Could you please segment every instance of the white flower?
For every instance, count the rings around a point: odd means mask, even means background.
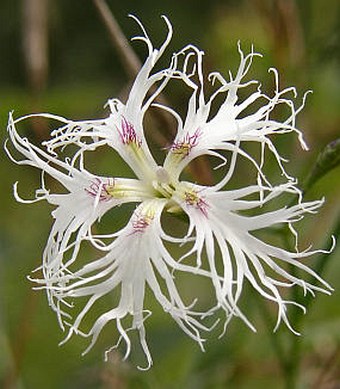
[[[305,98],[298,109],[287,96],[290,92],[296,97],[295,88],[278,90],[278,73],[274,70],[276,86],[273,97],[266,96],[259,87],[241,102],[238,95],[240,88],[252,87],[258,81],[244,81],[255,53],[244,55],[239,46],[241,61],[235,76],[230,73],[228,82],[218,73],[211,73],[208,78],[221,84],[207,100],[203,88],[205,82],[202,67],[203,53],[191,44],[172,56],[169,67],[153,73],[154,66],[162,55],[172,37],[172,27],[164,16],[169,34],[159,50],[154,48],[145,30],[137,19],[144,35],[136,38],[147,43],[148,56],[135,81],[125,104],[116,99],[109,100],[110,115],[106,118],[88,121],[73,121],[51,114],[30,115],[14,120],[10,114],[8,130],[11,143],[23,159],[16,159],[6,146],[9,157],[17,164],[33,166],[41,171],[41,186],[33,200],[22,200],[14,186],[16,200],[25,202],[45,200],[55,206],[52,216],[55,220],[43,254],[42,279],[34,279],[47,293],[50,306],[56,311],[61,328],[68,329],[66,341],[75,333],[92,339],[86,352],[94,345],[104,325],[115,320],[119,338],[126,343],[125,358],[129,357],[131,346],[128,330],[137,329],[147,360],[147,369],[153,364],[147,344],[144,322],[151,313],[145,306],[145,291],[147,285],[158,302],[187,334],[203,348],[202,332],[210,330],[203,322],[206,316],[221,311],[225,314],[225,328],[232,317],[239,317],[254,331],[253,325],[238,305],[246,279],[263,297],[278,305],[278,325],[282,319],[293,332],[287,314],[287,305],[296,303],[282,297],[281,289],[299,285],[306,292],[330,292],[330,286],[300,260],[318,251],[291,252],[263,241],[253,232],[286,224],[296,236],[293,224],[307,214],[316,212],[323,201],[302,202],[295,180],[285,172],[283,161],[269,136],[273,134],[297,132],[302,147],[306,148],[300,132],[295,126],[296,116],[303,107]],[[162,166],[158,166],[147,144],[143,126],[144,116],[151,104],[173,113],[178,123],[177,134],[169,147]],[[136,178],[104,177],[90,173],[85,167],[85,153],[107,145],[117,152],[135,173]],[[183,302],[175,278],[178,272],[210,280],[215,291],[211,307],[205,312],[194,310],[195,302]],[[225,169],[222,179],[213,186],[204,186],[181,180],[181,174],[191,161],[201,155],[216,156],[222,160],[219,169]],[[15,125],[31,116],[41,116],[60,121],[63,125],[52,132],[50,140],[44,142],[45,151],[20,136]],[[179,79],[192,90],[185,120],[173,109],[154,103],[155,97],[174,79]],[[138,203],[125,227],[104,236],[94,232],[93,228],[107,211],[124,203]],[[255,184],[239,189],[228,189],[229,180],[235,176],[238,158],[246,158],[255,169]],[[117,304],[98,317],[88,332],[82,329],[84,319],[96,303],[111,292],[120,295]],[[160,218],[164,212],[180,217],[186,215],[188,220],[187,233],[181,239],[165,234]],[[266,146],[274,156],[282,173],[282,183],[273,185],[263,173]],[[103,254],[83,264],[81,248],[87,243]],[[293,266],[316,278],[316,286],[289,273],[286,265]],[[296,196],[296,205],[265,208],[284,195]],[[45,173],[62,185],[64,192],[51,194],[45,183]],[[275,107],[282,104],[288,106],[289,114],[283,122],[276,121],[273,114]],[[259,161],[242,146],[248,141],[259,143],[261,150]],[[178,259],[169,248],[168,243],[181,245],[187,252]],[[215,114],[211,114],[211,106],[219,94],[226,94]],[[72,319],[72,306],[85,298],[86,302],[76,316]],[[75,150],[71,158],[63,157],[63,150],[71,145]],[[243,111],[263,101],[262,106],[246,116]],[[224,151],[230,152],[230,161],[225,157]]]

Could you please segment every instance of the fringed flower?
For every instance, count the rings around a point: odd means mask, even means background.
[[[38,288],[46,290],[51,307],[56,311],[60,326],[67,331],[66,342],[74,333],[91,339],[87,352],[93,345],[108,322],[116,322],[118,344],[123,341],[126,347],[125,359],[131,354],[130,330],[136,330],[147,361],[146,369],[153,365],[146,338],[145,321],[150,314],[145,296],[146,286],[150,289],[155,299],[186,333],[203,348],[204,340],[203,333],[211,329],[205,323],[206,317],[222,310],[225,317],[225,327],[233,317],[239,317],[254,331],[254,326],[240,307],[243,287],[246,280],[263,297],[278,305],[278,324],[282,321],[295,333],[288,319],[287,310],[288,304],[300,305],[283,297],[282,290],[298,285],[306,292],[330,292],[331,287],[301,260],[319,251],[292,252],[262,240],[258,231],[287,225],[297,239],[294,224],[306,215],[317,211],[323,201],[304,202],[295,180],[284,170],[283,161],[270,136],[274,134],[297,133],[302,147],[307,148],[295,121],[304,104],[296,107],[289,95],[296,97],[295,88],[278,89],[278,72],[273,69],[275,88],[272,98],[263,93],[258,81],[246,80],[253,58],[259,54],[252,52],[244,56],[239,45],[240,64],[235,76],[230,72],[228,81],[216,71],[208,76],[212,83],[220,83],[208,99],[204,94],[203,53],[191,44],[171,56],[169,67],[154,72],[155,66],[172,38],[172,27],[167,18],[163,17],[168,29],[167,37],[159,49],[155,49],[142,24],[135,18],[142,30],[142,36],[135,38],[147,43],[148,55],[134,82],[126,102],[115,99],[108,100],[109,116],[103,119],[74,121],[52,114],[29,115],[15,120],[10,113],[8,128],[9,139],[15,151],[6,148],[9,157],[17,164],[31,166],[41,171],[41,185],[34,200],[24,200],[19,196],[16,183],[13,191],[18,201],[29,202],[45,200],[55,207],[52,213],[54,221],[43,255],[41,279],[34,278]],[[146,141],[143,124],[145,113],[152,104],[172,113],[177,120],[177,133],[171,145],[166,148],[166,155],[161,166],[156,163]],[[106,145],[116,151],[135,174],[135,178],[105,177],[91,173],[85,167],[85,154]],[[222,177],[213,186],[204,186],[182,180],[181,174],[192,160],[203,155],[221,158]],[[205,311],[196,308],[196,301],[185,301],[176,280],[178,273],[208,279],[216,292],[211,297],[211,306]],[[53,131],[49,140],[43,143],[44,150],[17,134],[17,125],[32,116],[38,116],[60,122],[61,126]],[[192,90],[185,120],[173,108],[154,103],[155,99],[174,78]],[[101,235],[97,229],[101,219],[108,211],[125,203],[134,203],[136,207],[123,228]],[[249,161],[255,170],[254,184],[238,189],[230,189],[230,179],[237,177],[236,165],[240,157]],[[188,222],[186,234],[181,238],[170,236],[162,218],[165,212]],[[263,172],[267,147],[274,156],[282,172],[280,184],[271,183]],[[94,308],[110,293],[116,296],[114,305],[93,319]],[[63,188],[59,193],[52,193],[54,186],[48,189],[44,181],[47,174]],[[280,123],[274,113],[276,107],[281,105],[289,108],[286,118]],[[244,145],[246,141],[260,144],[260,157],[256,158]],[[297,197],[295,205],[281,206],[275,200],[287,195]],[[315,279],[315,284],[289,272],[292,267]],[[97,252],[84,260],[82,248],[89,245]],[[62,157],[62,151],[70,145],[74,153],[68,158]],[[248,97],[240,98],[240,89],[251,88]],[[179,255],[171,250],[173,244],[180,245],[183,254]],[[225,99],[217,108],[216,101],[221,94]],[[79,314],[73,315],[73,306],[81,306]]]

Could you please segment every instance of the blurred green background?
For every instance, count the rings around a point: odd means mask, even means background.
[[[158,306],[153,315],[147,322],[148,336],[155,365],[149,372],[137,372],[134,361],[122,364],[119,353],[108,363],[103,362],[103,351],[111,342],[113,327],[104,332],[97,346],[85,357],[80,356],[87,343],[82,339],[74,339],[62,347],[56,346],[63,338],[53,313],[48,309],[44,292],[33,292],[26,276],[38,266],[51,224],[50,208],[43,203],[27,206],[16,203],[12,195],[12,184],[17,180],[24,195],[32,196],[38,182],[38,172],[12,165],[2,151],[0,155],[1,198],[0,247],[0,386],[6,389],[15,388],[21,389],[170,388],[200,389],[215,388],[284,388],[284,380],[277,357],[271,345],[271,334],[264,321],[254,292],[246,289],[242,306],[247,306],[258,330],[255,335],[237,320],[232,323],[226,336],[219,340],[211,336],[204,354]],[[164,23],[159,15],[166,14],[174,26],[174,35],[168,54],[191,42],[204,50],[207,72],[235,70],[239,59],[236,48],[239,39],[245,51],[254,43],[255,50],[264,54],[264,58],[255,62],[253,74],[270,87],[271,78],[267,72],[268,67],[275,66],[281,74],[281,87],[295,85],[300,93],[312,88],[314,93],[308,97],[306,107],[299,118],[298,127],[303,130],[311,150],[302,154],[295,139],[293,144],[284,144],[283,154],[291,159],[290,171],[302,180],[324,146],[340,136],[340,4],[338,0],[222,0],[198,1],[155,0],[121,1],[107,0],[108,4],[128,38],[139,33],[138,25],[126,16],[131,12],[141,19],[157,47],[165,35]],[[88,0],[1,0],[0,9],[0,126],[2,144],[5,140],[8,111],[14,110],[15,117],[33,112],[49,112],[75,119],[103,116],[103,106],[108,98],[124,96],[129,80],[92,1]],[[327,265],[324,276],[336,289],[332,297],[318,295],[304,321],[301,338],[297,339],[301,349],[301,368],[298,374],[298,388],[333,389],[340,387],[340,268],[339,248]],[[338,167],[321,179],[308,194],[308,198],[326,197],[326,202],[319,214],[314,216],[301,232],[303,242],[319,247],[329,247],[329,237],[339,216],[340,175]],[[49,129],[37,124],[32,128],[27,128],[25,135],[36,141],[47,138]],[[175,108],[183,109],[182,96],[174,94],[169,97]],[[289,345],[292,337],[282,326],[277,336]],[[146,51],[141,43],[134,43],[133,47],[143,61]],[[105,153],[100,166],[115,164],[114,156]],[[28,36],[35,29],[40,32],[30,45]]]

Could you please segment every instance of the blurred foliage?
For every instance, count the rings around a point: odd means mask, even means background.
[[[87,343],[82,339],[74,339],[60,349],[56,344],[63,338],[53,313],[48,309],[43,292],[33,292],[26,276],[38,266],[51,223],[48,206],[43,204],[27,206],[16,203],[12,196],[12,184],[17,180],[24,196],[32,196],[38,181],[37,172],[12,165],[2,151],[0,155],[1,205],[0,242],[0,385],[4,388],[41,389],[153,388],[218,389],[222,388],[253,389],[267,387],[283,388],[284,384],[277,359],[270,343],[271,335],[261,316],[260,303],[250,288],[243,297],[243,305],[256,324],[259,333],[253,334],[236,320],[231,325],[226,336],[218,340],[212,335],[205,354],[176,327],[175,323],[152,302],[154,314],[146,323],[155,365],[149,372],[138,372],[132,363],[122,363],[119,355],[113,354],[111,362],[103,363],[102,353],[106,346],[112,344],[115,337],[113,328],[107,328],[92,352],[84,357],[79,356]],[[253,71],[269,91],[272,86],[272,77],[266,73],[269,66],[279,68],[282,86],[296,85],[301,97],[304,91],[311,89],[315,92],[308,97],[306,108],[300,116],[299,126],[304,132],[311,151],[302,155],[296,143],[282,142],[283,153],[291,159],[293,172],[303,181],[320,150],[340,135],[340,3],[336,0],[266,0],[156,1],[152,0],[128,1],[107,0],[109,5],[128,38],[138,33],[138,26],[126,16],[131,12],[141,19],[157,43],[163,39],[165,31],[160,15],[165,13],[172,21],[175,31],[169,53],[190,42],[202,48],[206,53],[205,69],[226,72],[237,67],[238,59],[236,46],[239,39],[245,51],[254,43],[255,50],[264,54],[264,59],[256,59]],[[91,1],[50,0],[48,12],[49,56],[48,76],[45,88],[38,93],[32,91],[23,56],[22,0],[2,0],[0,7],[1,22],[0,27],[0,127],[2,143],[6,137],[7,112],[14,109],[16,117],[34,111],[52,112],[72,118],[92,118],[103,114],[103,106],[109,97],[124,95],[128,80]],[[325,277],[335,288],[333,296],[317,296],[305,319],[300,342],[302,350],[302,372],[298,388],[333,389],[340,386],[340,343],[339,288],[340,268],[338,248],[327,265]],[[339,216],[339,167],[319,180],[308,193],[308,198],[326,197],[327,201],[320,213],[303,225],[302,244],[329,247],[329,236]],[[26,135],[37,139],[47,137],[49,129],[45,128],[42,135],[24,127]],[[104,153],[100,162],[101,166],[116,164],[114,156]],[[177,108],[183,105],[183,96],[174,94],[170,99]],[[292,336],[285,328],[280,328],[278,335],[289,342]],[[146,53],[143,45],[134,43],[133,47],[142,59]]]

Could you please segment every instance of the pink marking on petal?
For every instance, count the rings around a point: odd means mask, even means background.
[[[134,230],[133,233],[142,233],[148,228],[151,223],[153,219],[153,216],[149,215],[137,215],[136,219],[132,221],[132,225]]]
[[[132,143],[136,144],[139,148],[141,146],[142,142],[142,140],[138,138],[134,126],[124,117],[122,117],[120,130],[117,128],[120,135],[121,140],[123,144],[128,145]]]
[[[188,205],[193,206],[197,209],[200,210],[205,217],[208,217],[208,210],[209,206],[203,197],[199,197],[197,193],[195,192],[191,192],[187,191],[184,195],[185,195],[185,201]]]
[[[186,134],[183,140],[177,141],[172,144],[170,148],[171,151],[175,154],[180,154],[184,156],[185,157],[189,155],[193,147],[194,147],[198,144],[198,140],[202,133],[201,129],[197,128],[193,135]]]
[[[91,197],[95,198],[99,198],[99,201],[108,201],[112,199],[112,195],[110,193],[110,188],[111,190],[115,186],[115,182],[114,178],[109,178],[105,179],[105,181],[97,177],[90,183],[89,187],[84,189]]]

